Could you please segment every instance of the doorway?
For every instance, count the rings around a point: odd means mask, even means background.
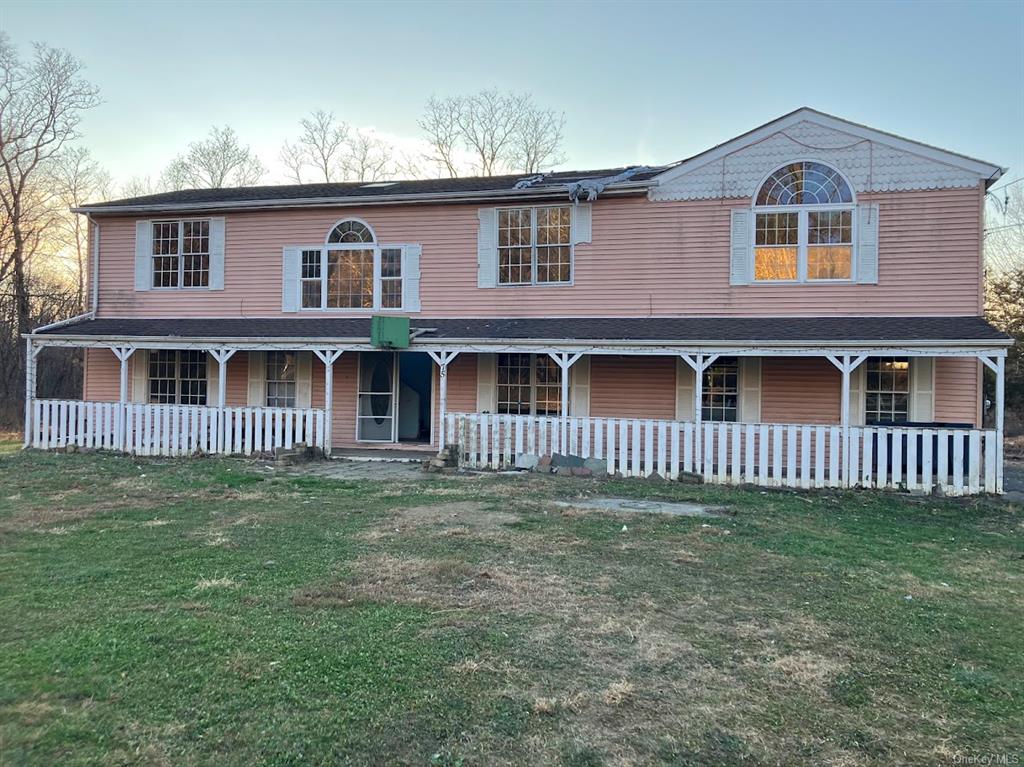
[[[357,440],[365,442],[429,444],[431,440],[433,364],[428,354],[419,352],[361,352],[358,379]]]

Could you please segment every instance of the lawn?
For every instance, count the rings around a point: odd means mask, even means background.
[[[535,476],[429,477],[413,481],[349,482],[294,475],[241,460],[134,459],[104,455],[22,453],[9,443],[0,454],[0,765],[149,764],[155,765],[364,764],[954,764],[957,757],[1021,754],[1024,718],[1024,551],[1020,509],[987,501],[949,501],[867,493],[807,494],[735,490],[643,480],[609,481]],[[713,519],[585,512],[551,502],[597,496],[707,501],[727,510]]]

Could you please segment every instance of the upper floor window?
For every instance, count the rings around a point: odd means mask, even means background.
[[[836,170],[817,162],[805,161],[786,165],[772,173],[757,192],[754,203],[754,281],[798,281],[851,280],[853,273],[854,199],[850,186]]]
[[[571,208],[567,206],[553,207],[498,209],[497,214],[498,238],[498,284],[509,285],[567,283],[571,281],[572,258],[571,221]]]
[[[149,402],[157,404],[207,405],[207,356],[205,352],[188,350],[152,350],[149,355],[148,383],[149,387]]]
[[[300,293],[301,307],[305,309],[403,309],[403,251],[401,247],[380,247],[376,245],[376,237],[368,225],[357,219],[341,221],[329,232],[325,247],[301,249],[300,276]]]
[[[210,272],[210,220],[152,221],[152,288],[204,288],[209,286]]]
[[[375,239],[373,233],[365,223],[357,220],[346,220],[336,225],[329,234],[327,241],[329,243],[373,243]]]

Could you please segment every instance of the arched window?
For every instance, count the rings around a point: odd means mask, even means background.
[[[339,222],[330,232],[327,239],[327,244],[373,243],[375,239],[373,232],[366,224],[354,219]]]
[[[754,198],[755,227],[754,252],[754,280],[759,281],[797,281],[850,280],[852,276],[854,197],[850,186],[840,173],[831,167],[812,161],[789,163],[774,171],[762,184]]]

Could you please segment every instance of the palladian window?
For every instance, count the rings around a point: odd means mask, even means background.
[[[754,281],[822,281],[851,280],[853,272],[853,242],[854,198],[849,185],[837,171],[820,163],[805,161],[786,165],[772,173],[757,192],[754,207]]]
[[[357,219],[343,220],[332,228],[323,247],[301,249],[300,264],[300,299],[302,309],[403,309],[402,247],[378,247],[375,235],[368,225]]]

